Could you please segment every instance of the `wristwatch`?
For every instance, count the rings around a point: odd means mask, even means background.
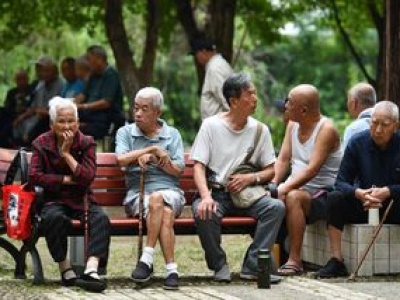
[[[254,174],[256,185],[259,185],[261,181],[261,180],[257,172],[254,173]]]

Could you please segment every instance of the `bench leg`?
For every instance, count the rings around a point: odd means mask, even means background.
[[[25,266],[22,262],[20,258],[20,253],[16,247],[11,243],[7,240],[2,237],[0,237],[0,247],[7,251],[12,257],[14,259],[15,263],[14,277],[20,279],[24,279],[26,278],[25,271]]]
[[[22,247],[20,251],[20,256],[21,264],[26,265],[26,257],[29,251],[31,258],[32,262],[33,274],[33,284],[43,284],[44,280],[43,269],[40,256],[35,244],[34,245],[26,243]]]

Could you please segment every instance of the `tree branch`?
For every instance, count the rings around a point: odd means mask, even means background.
[[[198,28],[196,21],[194,17],[192,5],[190,0],[175,0],[175,2],[177,10],[177,15],[180,22],[182,26],[189,41],[200,34],[200,30]]]
[[[336,0],[331,0],[332,7],[335,21],[342,36],[349,49],[361,71],[370,84],[375,85],[375,81],[368,73],[364,65],[360,56],[356,50],[355,47],[352,42],[349,35],[343,26],[339,15],[339,11],[336,2]]]
[[[384,32],[385,23],[384,22],[384,18],[379,12],[376,3],[376,1],[372,0],[368,0],[366,4],[371,17],[374,24],[377,29],[378,33],[379,34],[383,32]]]
[[[156,49],[158,40],[159,24],[159,12],[157,2],[157,0],[147,0],[146,30],[146,36],[145,45],[143,49],[142,58],[142,62],[140,68],[140,75],[141,79],[140,84],[141,87],[151,85],[153,72],[155,57],[156,59]]]
[[[105,12],[104,19],[104,23],[106,30],[107,37],[112,48],[119,74],[125,94],[130,97],[138,91],[139,87],[139,76],[137,67],[133,58],[133,52],[130,48],[123,20],[122,11],[122,0],[105,0],[104,3]]]

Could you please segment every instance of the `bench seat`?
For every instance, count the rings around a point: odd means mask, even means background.
[[[124,211],[123,202],[126,192],[124,171],[117,165],[115,153],[97,153],[96,158],[96,164],[97,166],[95,178],[91,186],[97,203],[108,213],[110,219],[112,236],[130,236],[138,234],[138,230],[139,222],[137,218],[127,218]],[[184,212],[181,217],[175,220],[174,228],[177,235],[193,235],[197,234],[195,224],[190,208],[194,198],[197,193],[197,189],[193,177],[193,168],[194,162],[190,160],[187,154],[185,156],[185,168],[180,180],[180,187],[184,191],[186,202]],[[33,262],[34,283],[40,283],[44,281],[40,257],[35,245],[36,241],[26,241],[20,250],[16,249],[12,244],[7,244],[7,248],[13,247],[10,253],[15,256],[16,268],[16,277],[21,278],[25,278],[25,262],[27,253],[31,254]],[[234,216],[222,218],[222,234],[252,234],[255,228],[256,220],[251,217],[243,216]],[[4,181],[5,175],[8,168],[17,151],[8,149],[0,148],[0,182]],[[78,220],[73,220],[73,225],[69,236],[82,236],[84,232],[83,224]],[[1,241],[7,241],[0,236],[0,247],[2,246]],[[28,161],[31,156],[28,153]],[[5,234],[4,230],[0,234]],[[41,233],[39,229],[39,237]]]

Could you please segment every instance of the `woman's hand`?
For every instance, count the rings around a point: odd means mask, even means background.
[[[62,156],[66,156],[65,155],[70,153],[70,149],[73,142],[74,135],[73,131],[69,130],[63,132],[63,142],[61,148],[61,149]]]

